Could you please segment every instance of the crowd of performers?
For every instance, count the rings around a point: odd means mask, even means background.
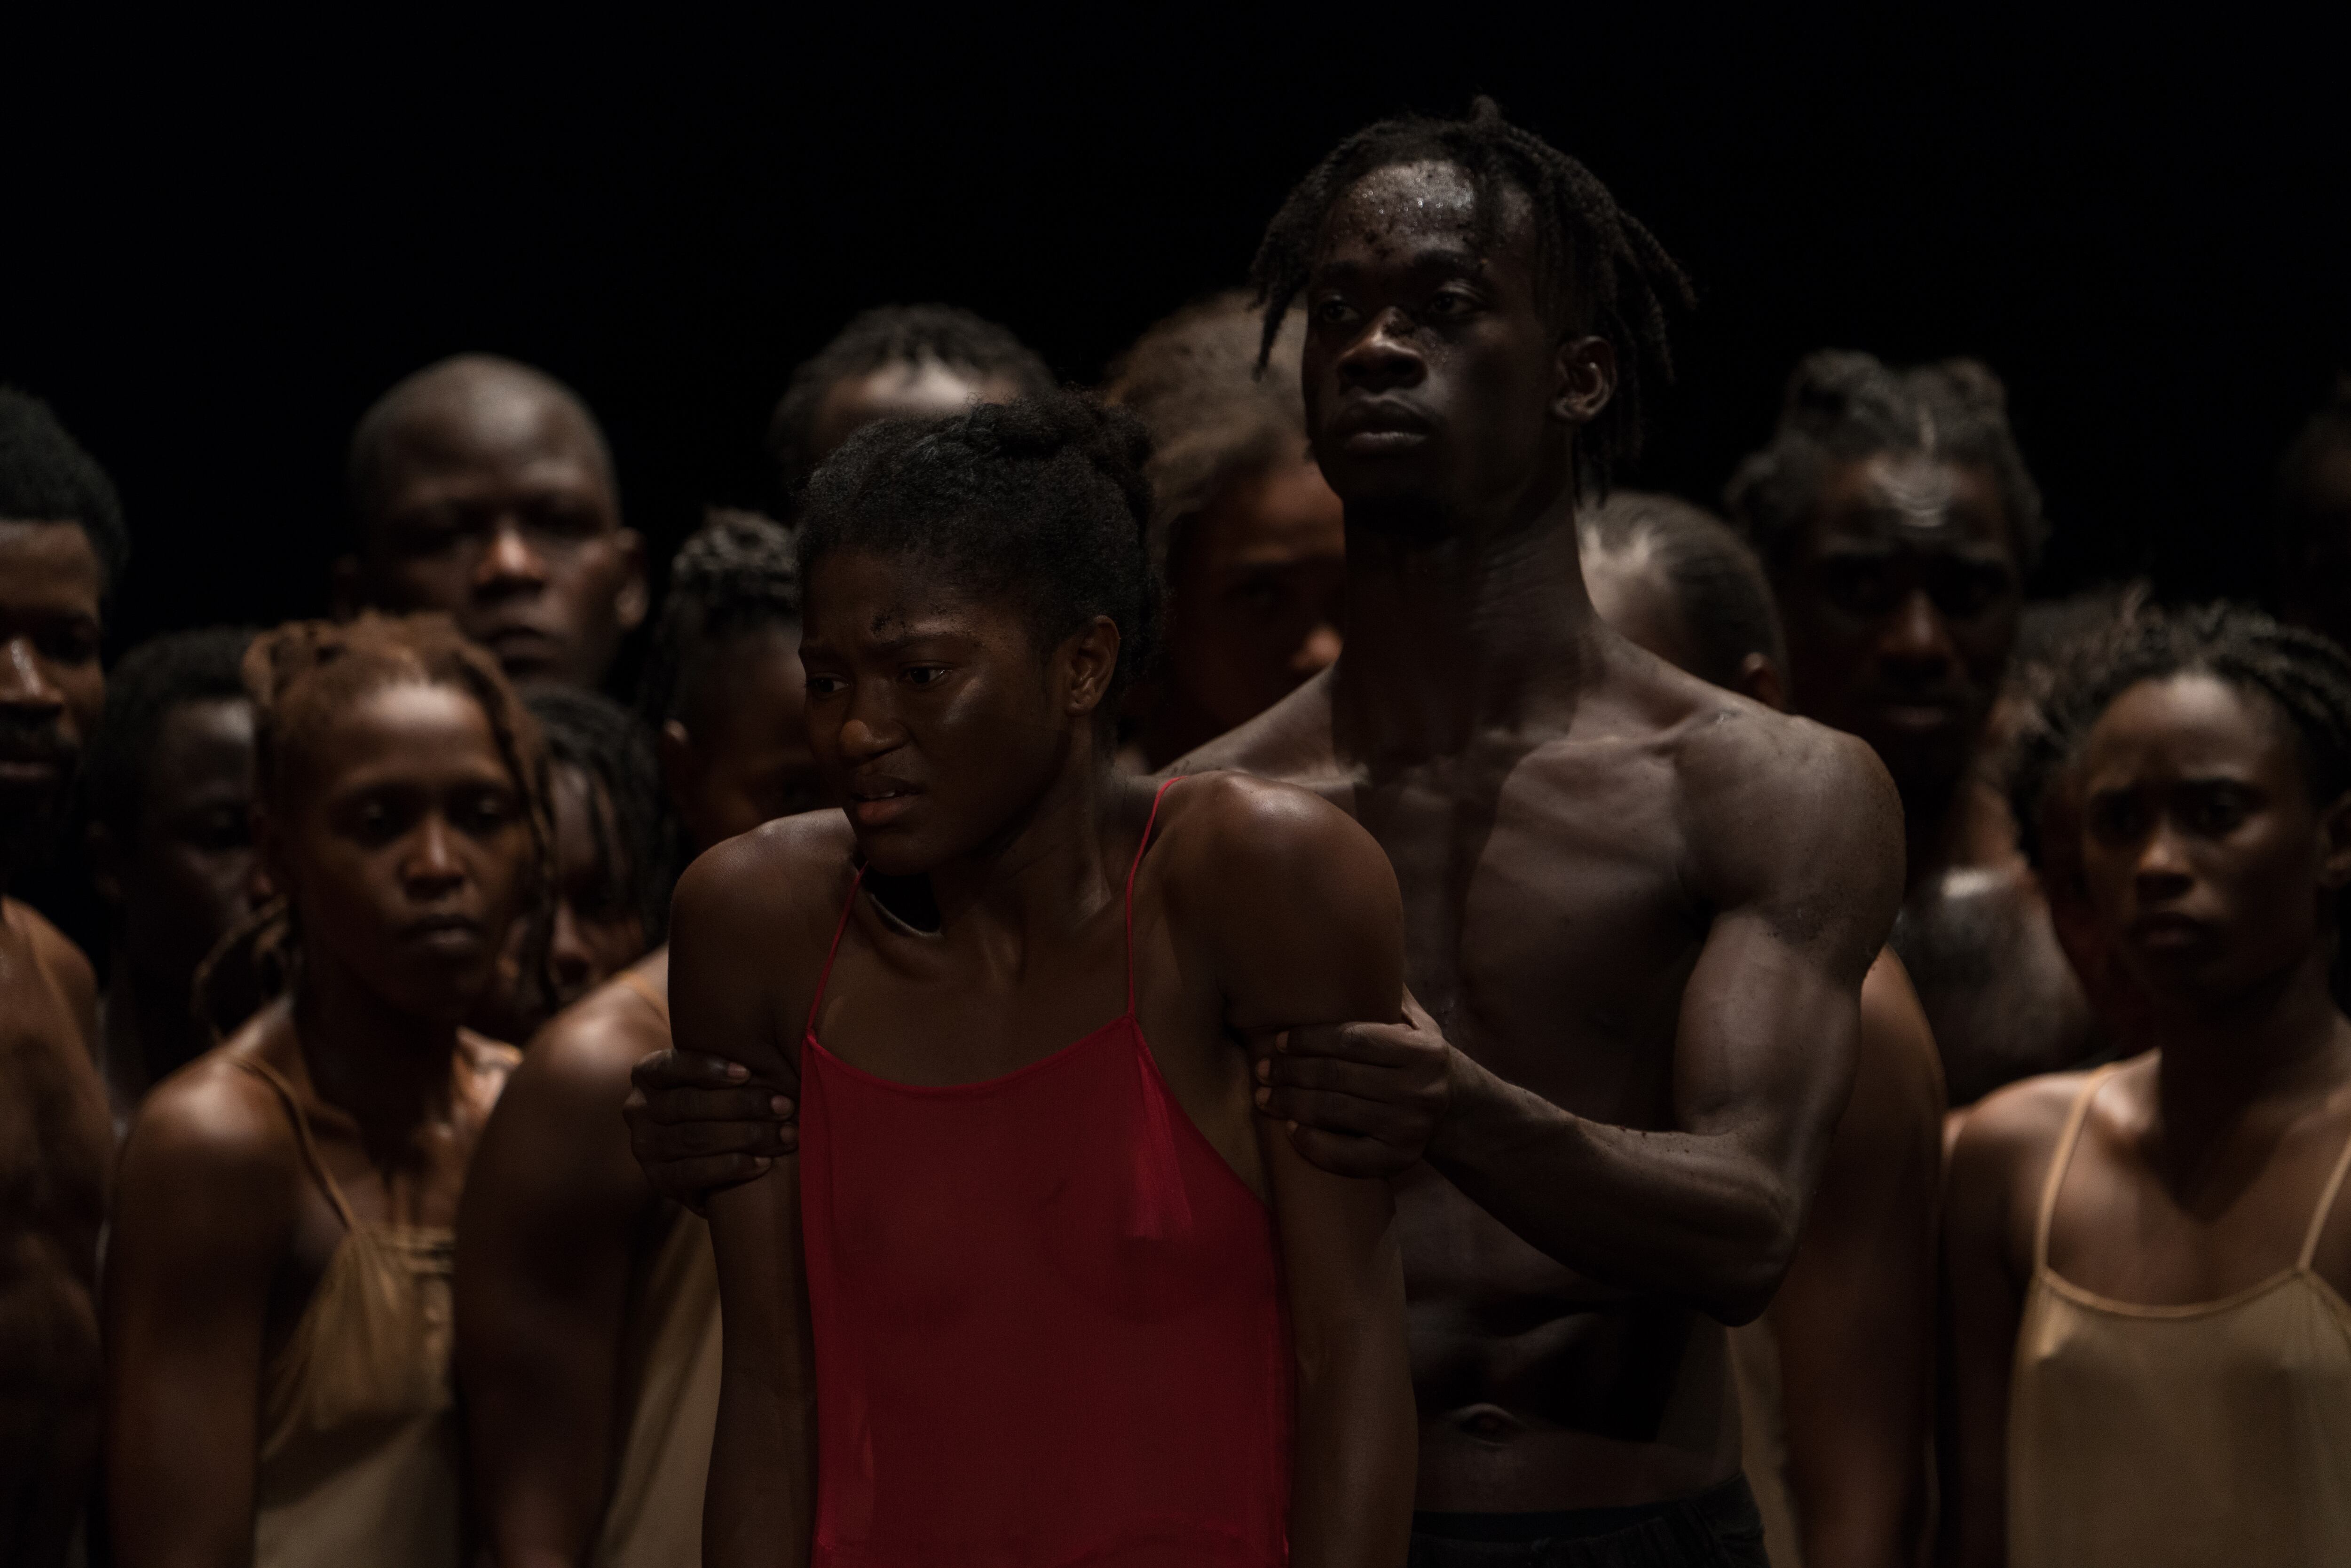
[[[946,306],[872,309],[792,375],[771,423],[784,519],[715,509],[675,557],[659,605],[592,413],[544,373],[479,354],[422,368],[365,413],[349,453],[352,531],[322,620],[159,636],[101,670],[106,608],[132,552],[112,485],[39,400],[0,392],[0,868],[25,894],[67,845],[110,917],[91,954],[12,897],[0,944],[0,1560],[132,1568],[1229,1565],[2318,1564],[2351,1560],[2351,1047],[2338,921],[2350,864],[2351,394],[2314,413],[2282,463],[2274,603],[2158,605],[2141,587],[2027,601],[2048,523],[1990,369],[1810,355],[1710,511],[1625,486],[1690,294],[1676,263],[1589,172],[1481,101],[1468,119],[1384,120],[1347,138],[1294,189],[1240,287],[1169,316],[1081,392],[1002,329]],[[608,693],[616,653],[643,638],[628,703]]]

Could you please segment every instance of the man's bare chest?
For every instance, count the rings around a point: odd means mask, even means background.
[[[1678,875],[1683,858],[1667,769],[1615,756],[1589,758],[1534,756],[1484,780],[1465,771],[1428,771],[1357,787],[1354,810],[1389,855],[1404,897],[1408,984],[1456,1046],[1499,1075],[1580,1113],[1639,1124],[1666,1085],[1682,992],[1707,931],[1707,917]]]
[[[103,1216],[105,1179],[113,1144],[102,1091],[81,1045],[78,1029],[52,988],[11,967],[0,972],[0,1228],[11,1232],[41,1231],[78,1250],[84,1234],[93,1240]]]

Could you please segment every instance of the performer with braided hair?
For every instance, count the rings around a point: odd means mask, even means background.
[[[669,1044],[669,950],[661,947],[554,1019],[538,1036],[486,1128],[466,1191],[458,1235],[457,1362],[466,1398],[471,1471],[487,1548],[506,1568],[559,1563],[659,1568],[698,1561],[705,1483],[719,1390],[718,1284],[705,1220],[655,1193],[633,1161],[619,1109],[633,1063]],[[824,800],[805,736],[799,580],[790,536],[770,521],[723,512],[688,540],[676,558],[647,661],[638,720],[656,731],[670,800],[690,849],[703,850]]]
[[[114,1217],[106,1304],[110,1511],[116,1559],[131,1568],[161,1564],[455,1565],[459,1560],[457,1429],[448,1372],[453,1226],[471,1151],[517,1053],[460,1027],[493,982],[505,933],[548,894],[549,845],[539,733],[492,658],[439,615],[394,620],[369,614],[347,624],[296,622],[258,638],[245,663],[256,708],[256,852],[292,919],[297,950],[292,991],[148,1097],[127,1139]]]
[[[2333,643],[2245,610],[2221,606],[2178,612],[2139,612],[2062,658],[2022,747],[2015,800],[2050,874],[2070,878],[2143,998],[2147,1051],[2113,1067],[2028,1079],[1989,1098],[1964,1123],[1951,1156],[1943,1241],[1949,1293],[1943,1509],[1954,1562],[2015,1568],[2318,1563],[2351,1561],[2351,1209],[2338,1197],[2351,1157],[2351,1028],[2329,988],[2351,874],[2351,663]]]

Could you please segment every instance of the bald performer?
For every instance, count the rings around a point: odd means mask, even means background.
[[[467,637],[493,652],[510,678],[594,687],[602,681],[622,637],[644,618],[648,601],[641,539],[623,526],[610,453],[593,416],[572,391],[534,369],[491,355],[465,354],[444,360],[401,381],[364,414],[354,434],[349,465],[358,551],[336,566],[337,612],[438,610],[451,614]]]

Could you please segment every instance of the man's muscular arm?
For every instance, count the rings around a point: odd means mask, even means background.
[[[1345,1178],[1314,1167],[1261,1117],[1258,1128],[1277,1223],[1297,1370],[1290,1543],[1298,1568],[1402,1563],[1407,1547],[1418,1434],[1405,1342],[1405,1289],[1392,1196],[1385,1181]],[[1301,792],[1226,775],[1183,786],[1213,793],[1168,848],[1171,909],[1187,928],[1207,933],[1230,1027],[1257,1040],[1309,1019],[1395,1017],[1402,990],[1402,914],[1395,876],[1378,845],[1342,812]]]
[[[1710,931],[1686,988],[1674,1051],[1671,1124],[1662,1131],[1634,1130],[1583,1119],[1484,1070],[1427,1028],[1355,1025],[1300,1032],[1269,1062],[1267,1113],[1298,1124],[1301,1152],[1326,1167],[1355,1175],[1400,1170],[1420,1156],[1525,1240],[1575,1271],[1614,1287],[1688,1303],[1729,1323],[1750,1321],[1764,1308],[1792,1258],[1803,1211],[1851,1084],[1861,980],[1889,931],[1903,882],[1899,810],[1890,779],[1861,743],[1799,721],[1741,716],[1708,727],[1684,746],[1677,778],[1686,875],[1695,900],[1714,910]]]
[[[126,1143],[110,1243],[104,1303],[108,1386],[106,1469],[115,1556],[127,1568],[235,1568],[251,1559],[259,1434],[259,1387],[267,1295],[291,1236],[299,1169],[289,1130],[266,1089],[216,1061],[200,1067],[159,1089],[142,1110]]]
[[[632,1064],[664,1035],[648,1004],[632,991],[610,986],[549,1023],[505,1088],[471,1163],[457,1228],[456,1366],[465,1397],[470,1466],[483,1531],[494,1561],[507,1567],[555,1568],[583,1562],[594,1542],[609,1487],[631,1254],[654,1198],[632,1159],[619,1112]]]
[[[813,1520],[816,1447],[813,1353],[805,1286],[797,1158],[776,1159],[762,1175],[709,1197],[709,1215],[719,1278],[724,1343],[721,1388],[704,1513],[705,1563],[712,1568],[769,1568],[808,1562]],[[810,885],[835,891],[847,861],[846,824],[787,820],[720,845],[699,859],[679,883],[673,905],[670,974],[673,1035],[678,1050],[742,1067],[749,1082],[796,1092],[799,1039],[786,1034],[781,1019],[808,1002],[815,967],[778,979],[810,936],[799,904]]]

